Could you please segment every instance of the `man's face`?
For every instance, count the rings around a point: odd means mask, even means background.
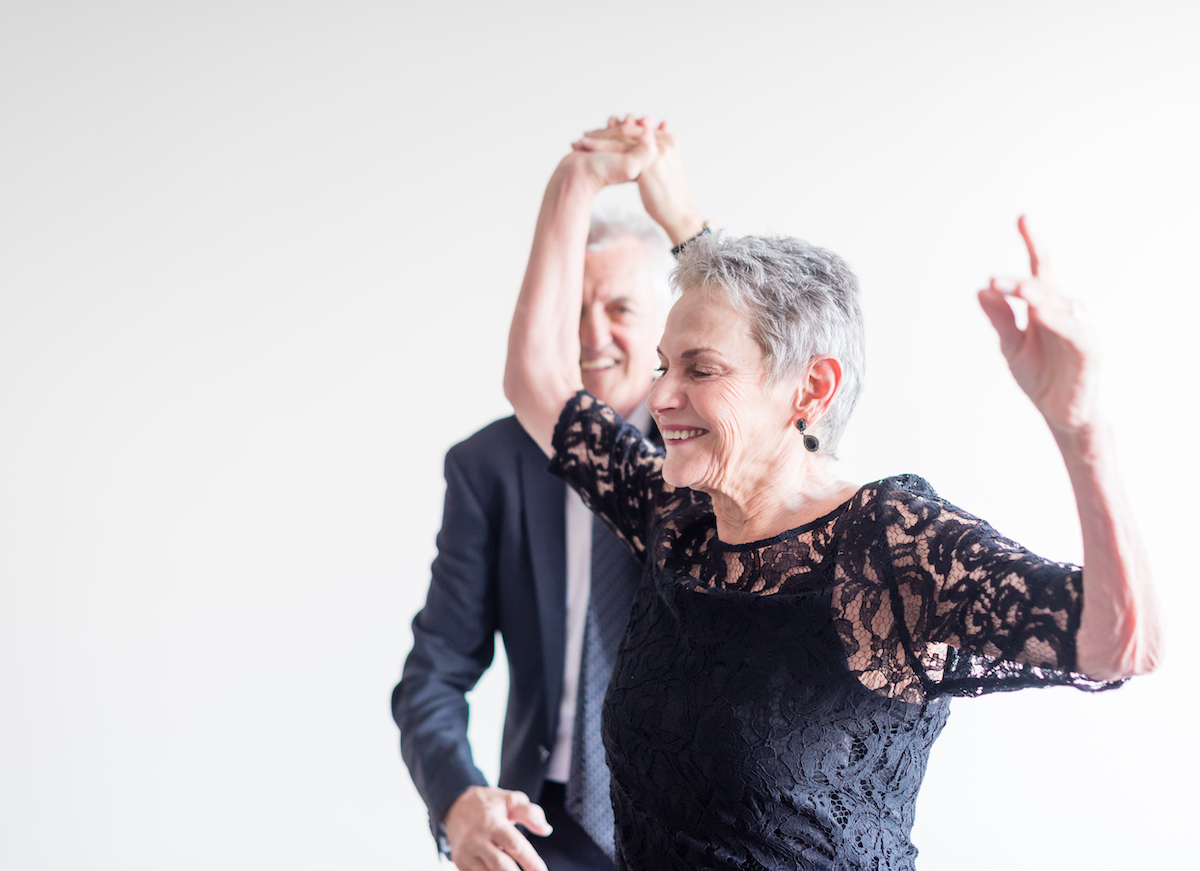
[[[652,273],[645,244],[633,236],[613,240],[603,250],[586,252],[580,331],[582,380],[585,388],[627,418],[648,393],[658,363],[656,349],[662,320],[655,308]]]

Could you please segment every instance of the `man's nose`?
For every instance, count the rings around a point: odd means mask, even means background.
[[[591,350],[600,350],[606,348],[611,342],[611,326],[607,315],[601,310],[586,309],[581,313],[580,328],[580,341],[583,348]]]

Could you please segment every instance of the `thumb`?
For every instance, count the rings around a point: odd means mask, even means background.
[[[1024,337],[1022,331],[1017,327],[1014,314],[1004,294],[997,290],[989,288],[978,291],[978,297],[980,304],[1000,339],[1001,350],[1005,357],[1010,357],[1019,349]]]
[[[638,150],[651,160],[657,155],[658,146],[657,137],[652,124],[642,128],[638,136],[639,141],[638,146]]]
[[[522,825],[532,833],[543,836],[549,835],[554,830],[547,821],[543,810],[540,806],[530,801],[522,795],[518,798],[509,798],[508,817],[510,822]]]

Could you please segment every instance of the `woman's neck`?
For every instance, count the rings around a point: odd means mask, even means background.
[[[723,492],[709,491],[717,524],[718,539],[727,544],[740,544],[768,539],[824,516],[846,501],[858,490],[858,486],[836,477],[828,460],[814,456],[806,462],[794,464],[782,474],[777,474],[744,492]]]

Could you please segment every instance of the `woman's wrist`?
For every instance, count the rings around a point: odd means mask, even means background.
[[[707,222],[702,222],[699,228],[696,232],[673,245],[671,252],[672,256],[678,258],[689,244],[697,239],[701,236],[708,234],[710,231]],[[674,243],[674,238],[671,239]]]
[[[661,222],[662,227],[669,237],[674,248],[682,248],[687,243],[707,230],[707,224],[703,215],[698,209],[693,206],[670,220]]]
[[[1106,452],[1111,441],[1111,429],[1104,420],[1097,418],[1089,421],[1068,425],[1061,425],[1050,424],[1050,430],[1060,451],[1067,462],[1095,463]]]

